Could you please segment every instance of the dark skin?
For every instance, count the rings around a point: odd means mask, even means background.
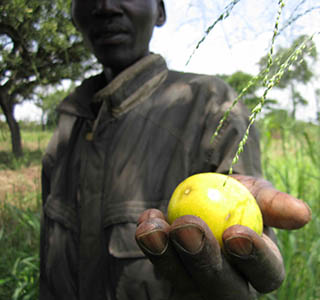
[[[139,219],[136,234],[136,239],[142,250],[160,272],[174,283],[177,289],[187,294],[201,294],[204,299],[250,299],[253,293],[249,288],[248,282],[258,291],[264,293],[278,288],[284,279],[285,272],[281,255],[275,243],[274,235],[269,226],[287,229],[297,229],[309,222],[311,215],[310,209],[301,201],[289,195],[278,191],[268,182],[262,179],[237,175],[236,178],[246,186],[253,194],[262,211],[265,227],[263,235],[259,236],[247,227],[237,225],[227,229],[223,235],[224,248],[222,250],[209,228],[202,220],[194,216],[185,216],[178,219],[172,224],[168,224],[163,213],[155,209],[145,211]],[[106,76],[113,78],[122,71],[130,66],[143,57],[149,54],[149,43],[155,26],[161,26],[165,23],[166,15],[163,0],[72,0],[72,14],[73,20],[91,50],[103,66]]]
[[[277,190],[265,179],[241,175],[232,175],[246,186],[254,196],[263,214],[264,228],[264,233],[260,236],[250,229],[244,226],[236,225],[229,228],[223,234],[224,249],[220,249],[219,244],[206,224],[200,219],[194,216],[185,216],[178,219],[169,226],[163,213],[154,209],[146,211],[140,217],[136,234],[136,240],[147,257],[169,278],[175,282],[177,287],[185,288],[187,286],[199,290],[205,299],[251,299],[253,291],[249,289],[248,282],[260,293],[268,293],[278,288],[284,279],[285,273],[282,257],[275,243],[275,235],[269,226],[285,229],[298,229],[310,221],[311,215],[309,207],[302,201]]]
[[[73,0],[72,5],[72,17],[76,26],[82,34],[85,42],[103,66],[108,76],[115,76],[141,58],[149,54],[149,44],[155,26],[161,26],[165,23],[166,17],[163,1],[157,0]]]

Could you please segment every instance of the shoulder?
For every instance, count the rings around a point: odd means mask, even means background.
[[[232,90],[228,84],[218,77],[213,75],[199,74],[195,73],[181,72],[173,70],[169,70],[168,80],[170,81],[179,82],[179,81],[187,84],[193,85],[195,87],[203,89],[207,89],[222,94]]]
[[[51,171],[56,161],[56,157],[58,142],[58,130],[56,129],[53,134],[42,157],[42,172],[47,175],[48,178],[49,176],[50,173],[51,175]]]
[[[190,90],[194,101],[203,102],[208,106],[208,110],[215,114],[222,114],[232,107],[231,114],[234,117],[238,116],[247,118],[248,112],[247,108],[241,100],[237,99],[237,93],[227,83],[217,76],[203,74],[189,73],[170,70],[168,76],[167,81],[169,84],[182,85]]]
[[[220,104],[226,101],[231,98],[235,98],[236,94],[232,88],[224,81],[220,78],[216,76],[203,74],[191,73],[175,71],[170,70],[169,72],[167,81],[171,83],[179,83],[187,85],[192,89],[194,94],[199,93],[202,95],[206,95],[209,97],[214,97],[216,101]]]
[[[43,170],[47,170],[52,169],[56,162],[58,158],[65,149],[68,144],[72,131],[77,119],[77,117],[73,115],[65,114],[60,114],[57,128],[55,130],[48,144],[42,159]]]
[[[90,104],[92,96],[99,90],[104,87],[106,83],[105,78],[103,73],[90,77],[82,81],[82,83],[78,86],[58,105],[57,110],[59,114],[65,113],[66,114],[75,115],[91,119],[95,117],[91,113]]]

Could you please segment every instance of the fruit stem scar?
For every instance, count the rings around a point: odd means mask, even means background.
[[[188,195],[191,191],[190,187],[189,189],[188,187],[186,190],[185,188],[184,194]]]

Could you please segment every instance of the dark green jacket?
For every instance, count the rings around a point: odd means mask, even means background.
[[[43,159],[43,212],[41,228],[41,273],[40,300],[100,300],[104,299],[133,300],[188,299],[186,295],[175,296],[174,288],[157,274],[152,265],[143,255],[134,240],[135,224],[140,214],[147,208],[159,208],[165,212],[168,201],[176,185],[187,177],[195,173],[211,171],[226,173],[248,124],[247,111],[242,104],[235,106],[218,137],[211,143],[211,138],[223,113],[231,104],[235,96],[232,90],[222,81],[211,76],[168,71],[164,60],[159,55],[149,55],[126,70],[108,84],[103,74],[85,80],[82,85],[59,106],[60,122]],[[258,136],[253,128],[238,163],[234,167],[234,172],[261,176]],[[96,118],[93,108],[101,103],[101,107]]]

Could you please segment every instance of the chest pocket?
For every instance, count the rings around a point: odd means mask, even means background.
[[[108,299],[127,300],[137,299],[142,300],[150,299],[150,295],[154,300],[170,300],[171,288],[169,283],[159,277],[152,264],[144,255],[138,246],[134,238],[136,227],[136,223],[122,223],[108,227],[106,230],[107,235],[109,235],[109,243],[108,247],[109,253],[109,282],[108,293],[110,293]]]

